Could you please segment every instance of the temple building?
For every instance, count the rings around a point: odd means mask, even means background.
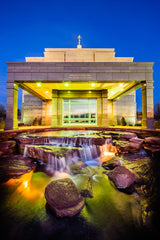
[[[153,106],[153,63],[149,62],[133,62],[133,57],[115,57],[115,50],[111,48],[107,49],[97,48],[82,48],[79,37],[79,43],[76,48],[45,48],[44,57],[26,57],[26,62],[8,62],[7,92],[7,113],[5,129],[18,129],[17,111],[18,93],[18,88],[23,88],[22,117],[22,122],[26,125],[32,125],[36,118],[40,125],[44,125],[53,127],[64,126],[92,126],[107,127],[121,124],[122,117],[124,117],[127,125],[136,125],[136,105],[135,90],[142,87],[142,127],[154,129]]]

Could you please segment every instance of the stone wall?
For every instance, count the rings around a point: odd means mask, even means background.
[[[51,125],[52,111],[52,102],[51,100],[45,101],[45,102],[37,98],[32,95],[25,92],[24,97],[24,101],[22,105],[22,122],[26,125],[33,125],[33,122],[35,118],[37,118],[39,123],[39,125],[47,125],[47,126]],[[114,101],[113,108],[113,123],[110,116],[108,114],[108,117],[110,117],[109,125],[120,125],[121,121],[121,118],[124,117],[127,123],[127,125],[132,125],[134,126],[136,122],[136,109],[135,92],[132,93],[128,95],[127,95],[115,102]],[[99,112],[101,108],[99,105],[99,101],[97,101],[97,110],[98,108],[97,115],[98,118],[97,121],[98,126],[101,126],[101,113]],[[59,117],[59,124],[61,127],[62,121],[62,117],[61,113]],[[109,112],[109,107],[108,110]]]
[[[136,105],[135,96],[135,92],[130,93],[132,94],[127,95],[115,102],[114,103],[114,118],[116,119],[117,123],[117,125],[121,125],[121,118],[124,117],[126,121],[127,125],[133,125],[133,127],[136,123]]]
[[[24,101],[22,105],[22,121],[24,124],[25,125],[29,125],[27,126],[33,125],[33,121],[34,121],[36,117],[40,126],[42,119],[42,100],[41,100],[34,96],[30,94],[24,94]]]

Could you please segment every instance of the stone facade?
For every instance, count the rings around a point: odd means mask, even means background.
[[[135,90],[142,87],[142,128],[154,128],[153,109],[153,63],[137,63],[133,62],[133,58],[127,58],[115,57],[114,49],[90,49],[77,48],[73,49],[45,49],[44,57],[36,58],[28,57],[25,62],[15,62],[7,63],[8,67],[7,88],[7,110],[6,129],[14,129],[18,128],[17,113],[17,108],[18,86],[39,99],[32,98],[31,105],[27,99],[27,94],[24,99],[23,108],[23,120],[31,124],[33,120],[31,117],[36,115],[40,123],[44,125],[58,126],[62,126],[62,103],[64,98],[72,99],[73,98],[97,98],[97,121],[96,125],[104,127],[117,124],[121,117],[124,116],[129,124],[134,124],[136,115]]]

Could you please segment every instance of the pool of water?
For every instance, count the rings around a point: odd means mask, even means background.
[[[25,174],[18,178],[9,180],[1,185],[0,189],[1,195],[1,220],[1,228],[2,226],[1,235],[3,232],[3,239],[36,239],[34,238],[43,239],[100,239],[104,240],[109,239],[126,239],[129,235],[131,240],[131,238],[138,235],[140,231],[141,223],[140,211],[136,196],[128,195],[118,191],[102,172],[102,169],[98,169],[97,175],[95,175],[92,181],[93,198],[85,198],[85,206],[79,214],[73,217],[58,218],[47,209],[44,194],[45,187],[49,182],[55,178],[59,178],[64,177],[63,173],[59,173],[54,177],[50,177],[37,167],[37,169]],[[76,184],[76,177],[74,177],[74,181]]]

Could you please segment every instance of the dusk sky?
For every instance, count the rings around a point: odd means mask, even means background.
[[[160,101],[160,0],[98,0],[100,1],[83,0],[79,1],[67,0],[56,1],[52,0],[39,1],[35,0],[26,0],[16,1],[6,0],[1,2],[0,7],[0,87],[0,103],[6,104],[6,91],[7,69],[6,62],[25,61],[25,56],[43,56],[44,48],[75,48],[78,42],[77,37],[79,34],[83,37],[81,43],[83,48],[115,48],[116,57],[134,57],[134,62],[154,62],[154,72],[153,76],[154,82],[154,103]],[[141,89],[137,90],[137,102],[138,110],[141,110]],[[19,109],[21,105],[21,91],[19,91]]]

